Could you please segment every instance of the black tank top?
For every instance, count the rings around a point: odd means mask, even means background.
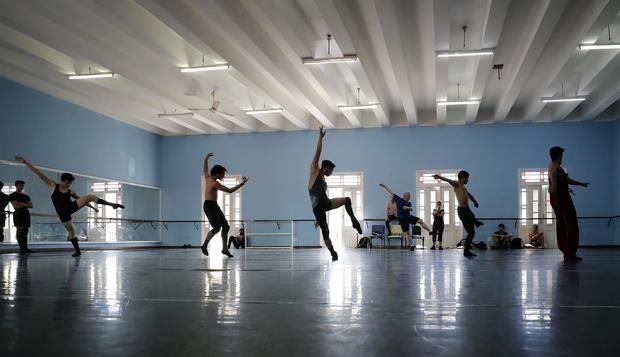
[[[328,200],[327,191],[327,184],[320,174],[317,177],[310,190],[309,193],[311,199],[312,207],[315,208],[320,200]]]
[[[63,211],[69,208],[70,204],[72,203],[71,196],[71,192],[70,190],[64,193],[59,190],[59,186],[60,185],[56,184],[54,191],[51,196],[51,201],[52,199],[53,204],[57,211]]]

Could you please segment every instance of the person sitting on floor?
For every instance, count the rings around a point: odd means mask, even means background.
[[[239,234],[236,236],[230,236],[228,242],[228,249],[230,249],[231,243],[233,244],[236,249],[243,248],[245,248],[245,237],[244,228],[240,228],[239,230]]]
[[[539,228],[537,224],[532,225],[532,232],[529,233],[530,245],[536,248],[544,248],[544,236],[543,232],[539,231]]]
[[[498,231],[494,232],[491,236],[495,244],[495,248],[510,248],[510,244],[513,236],[505,230],[505,228],[504,224],[500,223],[498,226]]]

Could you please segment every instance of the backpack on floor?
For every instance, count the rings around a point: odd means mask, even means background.
[[[522,249],[523,245],[522,244],[522,239],[518,238],[515,238],[511,240],[510,247],[512,249]]]
[[[474,244],[475,248],[482,250],[486,250],[487,248],[487,246],[485,242],[481,241],[481,242]]]
[[[362,237],[359,241],[356,247],[357,248],[366,248],[368,247],[370,243],[370,239],[367,237]]]

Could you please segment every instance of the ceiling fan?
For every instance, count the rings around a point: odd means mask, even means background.
[[[189,108],[187,109],[193,112],[196,111],[205,111],[207,110],[213,113],[217,114],[226,115],[224,116],[234,117],[235,115],[218,109],[220,102],[215,99],[215,91],[211,91],[212,101],[212,106],[209,108]]]

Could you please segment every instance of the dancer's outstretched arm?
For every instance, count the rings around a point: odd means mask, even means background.
[[[468,193],[468,195],[469,199],[473,202],[475,207],[478,208],[479,206],[478,202],[477,201],[471,193]]]
[[[458,186],[458,182],[444,177],[438,174],[434,174],[433,177],[442,181],[447,182],[454,187]]]
[[[574,180],[569,177],[567,180],[570,185],[573,185],[587,187],[589,186],[589,183],[587,182],[582,182]]]
[[[18,155],[15,157],[17,161],[26,165],[26,167],[36,174],[48,187],[49,190],[52,191],[55,189],[56,184],[57,183],[46,176],[39,170],[30,163],[24,158]]]
[[[319,161],[322,150],[322,145],[323,139],[326,133],[323,127],[321,126],[319,130],[319,137],[314,155],[311,162],[310,169],[311,167],[311,172],[314,171],[318,172],[320,168],[319,167]]]
[[[243,176],[242,177],[242,182],[235,186],[231,188],[229,188],[216,181],[216,189],[228,193],[233,193],[243,186],[249,179],[249,177]]]
[[[392,190],[382,183],[380,183],[379,186],[383,188],[384,188],[384,189],[389,195],[393,197],[394,195],[395,197],[395,193]]]
[[[204,174],[205,178],[210,176],[210,174],[208,162],[209,158],[215,156],[211,152],[206,155],[204,163]]]

